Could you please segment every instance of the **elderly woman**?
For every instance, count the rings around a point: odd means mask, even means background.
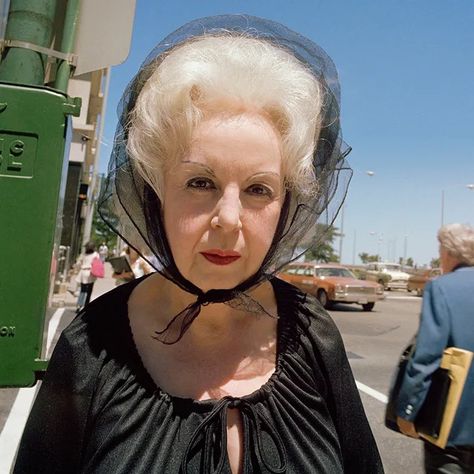
[[[316,243],[320,236],[313,233],[318,219],[329,224],[341,204],[346,188],[344,155],[348,153],[340,137],[338,80],[330,58],[312,42],[276,23],[241,15],[200,19],[181,28],[158,45],[125,92],[107,186],[101,199],[102,214],[128,244],[156,257],[158,272],[119,287],[93,302],[61,335],[24,435],[15,472],[176,473],[382,473],[379,455],[364,413],[339,333],[328,315],[314,299],[275,277],[276,271],[293,258],[302,241]]]
[[[474,323],[473,319],[474,297],[474,228],[461,224],[450,224],[441,228],[438,233],[440,259],[443,275],[428,283],[425,288],[419,329],[417,334],[416,349],[408,364],[399,396],[398,411],[398,424],[402,432],[413,437],[418,437],[414,422],[430,388],[432,375],[439,366],[445,347],[456,347],[474,352]],[[474,366],[471,366],[446,448],[441,449],[427,442],[424,443],[425,469],[427,473],[474,473]]]

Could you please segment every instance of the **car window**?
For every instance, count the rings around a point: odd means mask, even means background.
[[[299,267],[297,268],[295,273],[298,275],[304,275],[305,273],[305,267]]]
[[[306,267],[304,273],[305,276],[312,276],[310,277],[314,276],[313,269],[312,267]]]
[[[396,264],[386,264],[385,266],[384,264],[384,269],[387,271],[400,271],[400,265]]]
[[[328,267],[330,268],[320,268],[316,269],[316,275],[320,277],[338,277],[355,278],[355,277],[348,269],[342,268],[332,268]]]

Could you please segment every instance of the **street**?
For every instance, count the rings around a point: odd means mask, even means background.
[[[342,334],[348,356],[356,381],[383,395],[387,395],[393,370],[403,349],[417,330],[422,299],[404,291],[385,292],[387,299],[377,303],[372,312],[363,312],[359,305],[338,305],[330,313]],[[376,398],[377,393],[368,394],[359,386],[361,397],[382,458],[386,474],[418,474],[422,472],[422,443],[386,429],[384,425],[384,417],[385,403]]]
[[[363,312],[358,305],[337,305],[330,313],[341,331],[350,363],[357,381],[364,406],[381,454],[386,474],[417,474],[422,472],[422,446],[420,441],[409,439],[385,428],[383,422],[385,405],[384,401],[388,392],[391,376],[401,351],[417,329],[421,299],[404,291],[386,292],[387,300],[377,303],[372,312]],[[0,472],[8,472],[16,449],[16,438],[20,436],[19,430],[27,415],[27,410],[21,404],[30,403],[33,398],[35,389],[0,389]],[[54,337],[50,334],[50,346],[53,347],[61,330],[75,317],[72,308],[68,307],[50,311],[50,322],[57,321],[49,327],[54,329]]]

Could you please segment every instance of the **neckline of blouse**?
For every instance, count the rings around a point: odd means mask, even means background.
[[[290,313],[290,302],[296,303],[295,294],[298,290],[275,277],[270,279],[276,298],[278,315],[276,345],[275,369],[268,380],[261,387],[250,393],[240,397],[226,396],[219,398],[200,400],[172,395],[159,387],[152,378],[144,365],[134,341],[128,314],[128,298],[135,287],[150,275],[146,275],[126,285],[129,290],[125,295],[126,299],[123,314],[125,322],[125,335],[133,361],[133,368],[150,389],[162,399],[176,407],[181,407],[187,411],[200,412],[208,412],[224,400],[254,404],[262,401],[269,396],[276,381],[280,378],[287,356],[294,351],[296,339],[295,322]]]

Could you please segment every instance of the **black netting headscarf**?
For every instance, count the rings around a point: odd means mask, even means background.
[[[168,36],[155,47],[125,91],[118,108],[119,119],[106,180],[99,199],[99,212],[103,219],[118,235],[152,264],[159,273],[189,293],[196,295],[196,301],[185,308],[173,318],[166,329],[156,333],[156,338],[165,343],[173,343],[180,339],[199,313],[202,305],[222,303],[253,312],[267,312],[260,304],[248,295],[248,290],[272,276],[288,263],[321,244],[327,230],[332,225],[345,197],[352,172],[344,158],[351,150],[342,140],[340,121],[340,93],[337,72],[332,61],[323,50],[310,40],[275,22],[245,15],[223,15],[199,19],[187,24]],[[162,204],[152,187],[142,176],[127,150],[131,116],[142,88],[165,57],[182,44],[204,36],[221,36],[238,35],[262,40],[270,43],[294,56],[318,81],[324,97],[319,116],[320,125],[316,137],[312,163],[315,178],[305,184],[305,192],[289,185],[272,244],[259,269],[255,274],[232,289],[213,289],[205,292],[183,277],[174,261],[162,220]]]

